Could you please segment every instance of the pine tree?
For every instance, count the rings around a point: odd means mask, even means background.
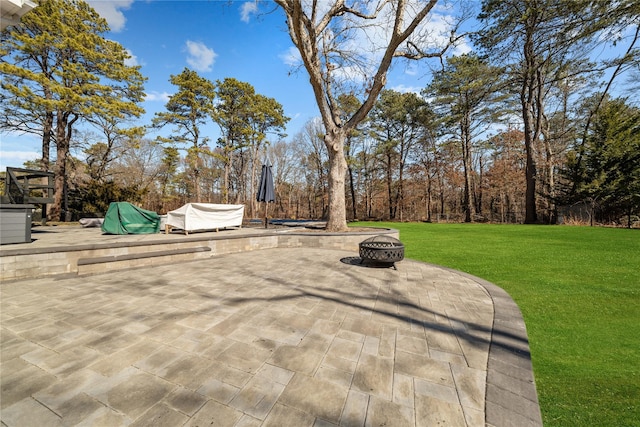
[[[201,151],[205,150],[209,139],[201,136],[201,129],[210,119],[213,109],[213,101],[215,97],[215,87],[214,83],[200,76],[194,71],[185,68],[182,73],[170,76],[170,82],[178,87],[178,91],[170,97],[165,107],[166,111],[156,113],[153,122],[153,126],[158,128],[168,125],[176,126],[168,137],[159,137],[158,141],[172,145],[187,144],[187,158],[195,189],[195,198],[197,202],[201,202],[200,176],[200,157]]]
[[[28,129],[41,135],[43,142],[43,166],[48,167],[50,142],[54,141],[56,149],[54,204],[49,212],[49,220],[60,220],[67,172],[66,168],[74,129],[81,122],[100,116],[112,119],[124,119],[141,115],[145,111],[138,105],[143,99],[143,84],[145,80],[139,71],[139,67],[124,65],[129,53],[119,44],[102,36],[109,30],[107,22],[83,0],[46,0],[22,18],[22,23],[3,33],[1,52],[0,72],[4,75],[2,86],[2,104],[6,116],[2,123],[3,130],[16,129]]]
[[[480,133],[486,130],[488,124],[499,121],[504,112],[499,105],[505,101],[503,74],[500,68],[488,64],[475,55],[463,55],[449,58],[443,70],[435,73],[433,82],[427,90],[428,95],[435,95],[434,107],[441,112],[446,128],[450,130],[460,142],[465,181],[464,198],[465,222],[471,222],[473,216],[476,212],[472,195],[473,183],[473,139]]]
[[[614,99],[604,103],[594,120],[592,130],[581,148],[582,162],[570,162],[569,167],[573,167],[576,180],[577,195],[580,199],[597,201],[604,219],[614,222],[624,215],[627,219],[627,226],[631,227],[632,215],[640,216],[640,109],[629,105],[622,99]]]

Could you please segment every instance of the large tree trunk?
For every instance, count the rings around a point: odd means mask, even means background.
[[[404,163],[405,162],[401,161],[399,169],[398,187],[398,191],[396,196],[395,211],[397,217],[399,211],[399,220],[403,222],[404,198],[404,184],[403,179]]]
[[[54,116],[53,112],[47,112],[44,119],[43,123],[42,146],[42,156],[41,169],[44,171],[48,171],[50,166],[50,147],[52,136],[53,128]]]
[[[431,209],[432,196],[431,192],[431,188],[432,184],[431,185],[431,180],[428,180],[427,189],[426,211],[427,217],[427,222],[432,222]]]
[[[536,201],[536,188],[537,170],[535,156],[535,142],[533,136],[532,128],[533,126],[531,117],[526,105],[523,105],[524,128],[525,132],[524,133],[526,157],[525,180],[526,184],[525,201],[525,223],[532,224],[537,222]]]
[[[230,183],[230,176],[232,157],[232,152],[227,150],[227,147],[225,147],[225,153],[228,155],[225,158],[224,171],[223,180],[222,203],[227,204],[229,203]]]
[[[546,136],[544,139],[545,161],[544,165],[545,173],[544,195],[546,203],[546,210],[545,219],[548,223],[555,224],[556,220],[555,191],[554,158],[549,139]]]
[[[325,142],[329,155],[330,164],[328,193],[329,199],[329,205],[326,230],[334,232],[347,230],[346,214],[345,180],[347,168],[347,164],[344,152],[345,133],[340,130],[335,130],[331,131],[327,130],[325,137]]]
[[[48,213],[48,220],[53,221],[60,221],[61,217],[62,206],[64,198],[65,179],[66,171],[66,161],[67,153],[58,145],[57,154],[57,158],[55,166],[54,191],[54,202]]]
[[[538,123],[535,114],[536,68],[536,63],[533,38],[531,29],[527,29],[527,33],[524,48],[524,55],[525,61],[523,75],[523,81],[520,95],[524,128],[524,134],[526,157],[525,182],[526,182],[525,203],[525,223],[530,224],[537,222],[536,199],[536,188],[537,172],[536,157],[537,140],[539,135],[538,130]]]
[[[395,218],[395,214],[393,197],[392,188],[393,181],[391,167],[392,163],[391,154],[387,153],[386,178],[387,190],[387,194],[389,214],[389,219],[392,220]]]
[[[64,201],[66,176],[66,165],[68,156],[71,137],[72,125],[77,120],[77,116],[68,122],[68,113],[58,112],[57,116],[56,131],[56,146],[57,156],[55,169],[54,188],[54,202],[48,215],[48,219],[52,221],[61,221],[62,206]]]
[[[53,131],[54,116],[53,112],[47,111],[45,115],[43,122],[42,145],[42,157],[40,166],[42,170],[47,172],[50,171],[50,149]],[[47,211],[47,204],[42,204],[42,213],[41,221],[44,226],[49,215]]]
[[[353,220],[357,220],[358,219],[357,210],[357,205],[355,188],[354,177],[353,168],[349,166],[348,167],[350,190],[353,213]]]
[[[354,171],[352,166],[353,162],[352,151],[352,142],[351,138],[348,138],[344,141],[347,143],[346,150],[349,160],[347,164],[347,171],[349,179],[349,188],[352,207],[352,220],[358,220],[357,209],[356,192],[355,188],[354,175]]]
[[[397,3],[391,10],[395,15],[391,36],[373,76],[365,79],[366,96],[361,106],[344,124],[340,117],[338,105],[333,86],[335,82],[332,68],[334,55],[340,55],[343,46],[350,45],[354,39],[349,34],[356,29],[358,19],[363,18],[359,30],[369,25],[371,11],[364,7],[358,11],[360,5],[347,6],[344,1],[338,1],[332,4],[326,10],[327,2],[302,2],[298,0],[275,0],[287,15],[287,24],[291,38],[300,53],[304,66],[309,74],[310,81],[326,132],[325,143],[328,149],[330,162],[328,231],[346,231],[345,174],[347,167],[344,151],[345,136],[365,119],[386,83],[386,76],[393,59],[397,57],[416,59],[431,57],[441,57],[447,49],[439,52],[406,51],[398,47],[407,40],[436,5],[437,0],[429,0],[416,9],[402,1]],[[347,22],[354,18],[354,25],[346,25],[345,39],[342,35],[335,37],[336,43],[332,43],[333,19]],[[345,66],[351,66],[349,54],[342,57],[345,61]],[[407,10],[411,10],[411,16],[404,15]],[[321,40],[327,40],[329,44],[323,44]],[[372,12],[375,15],[383,10]]]
[[[200,175],[199,160],[199,154],[196,147],[194,151],[194,157],[193,162],[194,160],[193,168],[194,176],[194,180],[193,185],[194,183],[195,196],[196,202],[202,202],[201,185]]]
[[[471,172],[472,166],[472,150],[468,127],[463,121],[462,128],[461,137],[463,157],[464,181],[464,200],[465,222],[472,222],[472,215],[475,211],[473,204],[473,200],[471,192],[472,190],[472,176]]]

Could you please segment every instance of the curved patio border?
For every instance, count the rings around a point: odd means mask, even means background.
[[[504,426],[535,427],[543,425],[533,370],[526,326],[519,307],[505,290],[494,284],[476,276],[457,270],[439,265],[426,263],[445,270],[453,272],[476,282],[486,290],[492,299],[494,307],[494,315],[492,333],[488,359],[485,400],[485,420],[487,426]]]

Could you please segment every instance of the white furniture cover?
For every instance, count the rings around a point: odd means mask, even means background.
[[[167,213],[166,226],[181,229],[187,232],[199,230],[209,230],[242,225],[244,210],[244,205],[222,204],[194,203],[188,203],[188,204]]]

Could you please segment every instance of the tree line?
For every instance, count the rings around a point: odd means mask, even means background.
[[[478,50],[464,55],[446,55],[458,39],[452,35],[447,44],[435,50],[420,49],[415,37],[435,2],[416,13],[405,27],[396,27],[366,89],[349,86],[335,70],[352,59],[340,38],[331,39],[324,32],[333,19],[332,30],[365,24],[343,19],[348,13],[363,20],[376,19],[339,0],[315,22],[313,10],[301,10],[298,1],[276,1],[287,16],[292,41],[300,50],[322,113],[293,136],[283,135],[288,119],[279,101],[258,94],[250,84],[230,77],[212,83],[188,68],[169,78],[176,91],[146,127],[131,125],[143,113],[144,79],[138,66],[126,66],[127,52],[122,46],[103,37],[109,26],[85,1],[47,0],[23,17],[23,22],[2,32],[1,131],[26,132],[41,136],[43,159],[29,166],[56,171],[56,197],[47,214],[53,220],[104,213],[111,201],[129,201],[162,213],[188,202],[244,203],[249,217],[259,216],[255,197],[261,163],[273,163],[276,195],[272,216],[299,218],[337,218],[334,229],[339,229],[342,218],[440,221],[555,222],[582,209],[595,221],[632,223],[640,214],[640,114],[634,94],[640,74],[637,41],[640,25],[640,6],[634,2],[575,2],[544,0],[485,0],[478,18],[484,28],[471,35]],[[403,93],[385,88],[385,75],[396,56],[415,61],[440,57],[441,63],[420,93]],[[623,55],[598,62],[588,56],[594,47],[627,42]],[[631,74],[628,96],[615,97],[610,93],[614,80]],[[210,122],[218,125],[220,137],[212,142],[202,131]],[[391,19],[408,12],[398,6]]]

